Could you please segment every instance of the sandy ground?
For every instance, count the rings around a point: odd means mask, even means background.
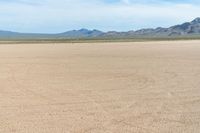
[[[200,41],[176,41],[168,42],[163,42],[106,43],[58,44],[30,44],[0,45],[0,133],[10,133],[14,132],[19,133],[200,133]]]

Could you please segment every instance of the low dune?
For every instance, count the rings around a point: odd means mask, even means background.
[[[200,133],[200,41],[162,41],[160,42],[137,42],[103,43],[47,44],[20,44],[0,45],[0,133],[10,133],[14,132],[19,133]]]

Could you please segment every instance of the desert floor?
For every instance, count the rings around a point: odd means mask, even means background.
[[[14,132],[19,133],[200,133],[200,41],[164,41],[162,42],[138,42],[116,43],[92,43],[58,44],[20,44],[0,45],[0,133],[10,133]]]

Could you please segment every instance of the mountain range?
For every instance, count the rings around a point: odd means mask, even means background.
[[[193,20],[194,21],[184,23],[182,24],[173,26],[166,28],[159,27],[154,29],[155,28],[142,29],[134,31],[132,30],[125,32],[119,32],[115,31],[103,32],[99,30],[89,30],[87,29],[73,30],[61,33],[56,34],[52,34],[28,33],[23,33],[8,31],[0,31],[0,38],[25,38],[42,38],[40,39],[57,38],[71,39],[86,38],[128,38],[147,37],[165,37],[184,36],[200,36],[200,18],[197,18]]]

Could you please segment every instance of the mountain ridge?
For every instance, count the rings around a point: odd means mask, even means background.
[[[178,25],[176,25],[166,28],[161,27],[153,28],[140,29],[135,31],[132,30],[124,32],[112,31],[104,32],[96,29],[90,30],[83,28],[79,30],[73,30],[60,33],[53,34],[35,33],[24,33],[9,31],[0,30],[0,38],[64,38],[68,39],[79,38],[107,38],[111,37],[113,38],[136,37],[165,37],[180,36],[195,35],[199,35],[200,37],[200,17],[198,17],[196,18],[190,22],[186,22]]]

